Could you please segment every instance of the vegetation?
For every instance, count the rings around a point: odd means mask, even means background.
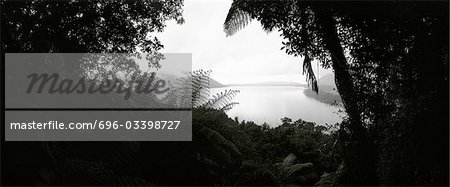
[[[283,48],[287,54],[304,57],[303,67],[313,91],[318,92],[317,80],[312,72],[311,60],[318,60],[324,68],[332,68],[335,74],[336,84],[348,116],[348,122],[340,125],[345,167],[341,177],[341,185],[448,185],[448,99],[448,2],[381,2],[376,1],[364,2],[282,1],[258,1],[234,0],[225,21],[224,28],[227,35],[232,35],[242,28],[252,19],[258,20],[266,31],[278,30],[285,39]]]
[[[165,21],[173,19],[179,23],[183,23],[182,12],[182,1],[178,0],[160,1],[127,1],[115,2],[103,1],[62,1],[51,3],[44,1],[1,1],[2,9],[2,50],[9,52],[53,52],[62,53],[67,52],[87,53],[104,52],[129,53],[139,51],[150,53],[156,52],[163,47],[159,40],[148,34],[154,32],[162,32],[165,26]]]
[[[279,30],[284,38],[283,47],[287,54],[303,57],[303,72],[315,93],[322,89],[312,70],[311,61],[318,60],[324,68],[333,68],[337,88],[348,117],[336,127],[323,127],[302,120],[282,119],[282,125],[277,127],[229,118],[225,112],[237,104],[231,100],[239,91],[227,90],[215,95],[210,94],[209,72],[200,70],[192,73],[179,83],[161,104],[193,107],[193,142],[2,142],[2,185],[126,185],[135,186],[170,185],[448,185],[448,134],[449,130],[448,109],[449,72],[448,53],[449,34],[448,2],[410,2],[384,1],[352,2],[296,1],[292,0],[272,1],[234,0],[224,23],[225,34],[231,36],[253,20],[260,21],[265,31]],[[166,21],[173,19],[182,24],[182,1],[60,1],[49,3],[42,1],[2,1],[2,60],[6,53],[42,53],[55,52],[124,53],[145,52],[157,57],[163,45],[149,33],[162,32]],[[130,63],[115,65],[130,72],[138,73],[137,65]],[[153,99],[149,97],[134,100],[136,105]],[[148,66],[159,67],[157,59]],[[115,98],[105,98],[106,103]],[[84,67],[99,68],[95,65]]]
[[[308,97],[312,98],[324,103],[332,105],[341,106],[342,106],[342,100],[340,97],[335,84],[334,80],[334,76],[333,74],[329,74],[322,77],[318,80],[318,87],[320,87],[320,91],[319,89],[318,92],[314,92],[314,91],[310,89],[306,89],[304,90],[304,94]]]
[[[337,132],[325,133],[326,127],[317,126],[313,123],[300,120],[294,122],[287,118],[282,118],[283,124],[273,129],[267,124],[259,125],[252,122],[238,122],[229,118],[223,111],[198,107],[194,112],[193,140],[191,143],[173,142],[150,143],[146,142],[46,142],[43,148],[51,158],[51,162],[40,169],[37,179],[33,184],[50,185],[132,185],[144,186],[153,185],[175,185],[179,184],[188,185],[313,185],[320,180],[321,175],[334,172],[339,167],[341,156],[337,144]]]
[[[320,89],[317,93],[313,91],[310,89],[305,89],[303,92],[306,96],[317,100],[324,103],[332,105],[338,105],[336,106],[342,105],[342,101],[338,93],[337,94],[333,87],[325,85],[321,85],[320,88]]]
[[[166,185],[292,185],[314,185],[325,172],[334,172],[340,163],[340,152],[337,145],[337,133],[311,122],[307,122],[300,120],[294,122],[288,118],[282,118],[282,125],[274,128],[267,124],[257,124],[229,118],[225,111],[236,105],[231,99],[239,92],[235,90],[226,90],[210,96],[209,71],[198,70],[188,75],[186,79],[180,79],[178,87],[166,96],[171,104],[185,104],[187,98],[193,105],[193,142],[43,142],[37,154],[43,159],[35,163],[43,163],[37,168],[38,172],[31,175],[35,179],[26,184],[53,185],[114,185],[137,186]],[[189,98],[181,93],[188,93]],[[192,81],[189,85],[186,81]]]

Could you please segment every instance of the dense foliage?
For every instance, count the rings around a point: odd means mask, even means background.
[[[170,1],[122,1],[118,2],[106,1],[58,1],[50,3],[46,1],[1,1],[2,13],[2,50],[9,52],[75,52],[79,53],[86,52],[117,52],[124,53],[135,52],[138,48],[144,52],[155,52],[164,47],[156,37],[150,34],[154,32],[162,32],[165,26],[165,21],[174,19],[179,23],[183,23],[182,12],[182,1],[176,0]]]
[[[2,185],[134,185],[138,186],[161,185],[340,185],[448,185],[448,84],[448,25],[448,2],[381,2],[371,1],[365,2],[285,1],[272,1],[234,0],[224,24],[226,35],[232,35],[253,19],[258,20],[266,31],[279,30],[284,38],[283,47],[287,54],[303,57],[303,71],[316,94],[320,88],[312,70],[311,61],[318,60],[324,68],[332,68],[335,74],[337,88],[348,116],[335,131],[305,121],[283,118],[281,126],[276,127],[231,119],[224,112],[238,103],[231,101],[238,91],[230,90],[210,95],[208,71],[196,71],[186,79],[194,84],[177,90],[187,94],[180,98],[173,98],[181,94],[169,93],[167,104],[193,107],[193,142],[2,142]],[[151,33],[164,31],[165,21],[173,19],[182,24],[182,1],[55,1],[51,3],[44,1],[1,1],[2,29],[2,60],[5,53],[46,52],[100,53],[109,52],[123,53],[144,52],[157,56],[163,46]],[[139,73],[136,63],[115,63],[119,71]],[[100,64],[85,64],[85,73],[102,68]],[[134,104],[142,104],[153,98],[137,98]],[[106,102],[112,102],[115,98],[104,98]],[[150,66],[158,67],[157,61]]]
[[[163,142],[157,143],[135,142],[86,143],[80,142],[47,142],[43,148],[51,157],[51,162],[40,170],[38,178],[34,184],[51,185],[135,185],[143,186],[154,185],[284,185],[292,184],[299,185],[313,185],[320,180],[320,176],[327,173],[333,173],[339,166],[341,157],[337,142],[337,132],[327,132],[325,127],[317,126],[313,123],[300,120],[294,122],[286,117],[282,119],[283,124],[275,128],[251,122],[239,122],[228,117],[223,111],[204,108],[194,109],[193,142]]]
[[[307,79],[313,86],[313,90],[318,91],[316,80],[311,70],[311,59],[319,60],[324,68],[331,67],[335,74],[337,87],[350,121],[341,126],[344,153],[345,169],[341,179],[342,184],[371,185],[395,185],[448,184],[448,64],[448,2],[386,1],[351,2],[341,1],[334,2],[312,1],[257,1],[235,0],[225,21],[224,28],[227,35],[231,35],[244,26],[252,19],[258,20],[266,31],[279,30],[285,39],[283,43],[286,53],[304,58],[303,66],[307,74]]]
[[[163,32],[166,21],[174,19],[180,24],[184,22],[182,15],[182,9],[183,2],[179,0],[159,1],[47,1],[5,1],[1,0],[1,58],[4,63],[6,53],[127,53],[144,52],[157,57],[161,54],[157,53],[163,46],[157,38],[153,36],[155,32]],[[140,147],[131,142],[104,143],[84,142],[2,142],[1,161],[2,173],[2,185],[37,185],[41,180],[54,182],[45,184],[58,184],[83,183],[94,186],[96,180],[109,181],[108,185],[120,184],[127,185],[142,185],[147,184],[141,180],[134,180],[128,176],[112,178],[112,168],[116,169],[122,166],[130,166],[131,162],[125,160]],[[118,71],[138,71],[136,64],[130,62],[120,61],[115,68],[122,68]],[[102,64],[84,64],[87,70],[102,68]],[[79,68],[81,64],[66,64],[66,68]],[[84,175],[92,175],[92,178],[85,178],[84,183],[80,178]],[[104,98],[104,102],[114,102],[114,98]],[[158,63],[148,63],[152,67],[159,67]],[[104,160],[114,161],[114,164],[104,162]]]

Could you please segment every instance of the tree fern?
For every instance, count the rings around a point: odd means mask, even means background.
[[[232,101],[239,91],[237,90],[225,90],[213,95],[211,94],[210,79],[211,71],[197,70],[177,80],[164,102],[175,104],[179,106],[180,103],[184,103],[189,100],[193,109],[192,117],[193,121],[192,131],[193,135],[193,147],[198,163],[208,172],[210,179],[221,175],[220,173],[232,170],[239,167],[241,163],[243,155],[242,151],[248,152],[251,147],[250,138],[243,132],[238,129],[233,127],[233,121],[229,121],[227,115],[223,113],[239,103]]]
[[[315,76],[311,62],[311,58],[307,55],[304,55],[303,68],[303,75],[306,75],[306,80],[309,86],[310,85],[312,89],[312,90],[318,93],[318,84],[317,79]]]
[[[202,156],[210,159],[218,164],[223,167],[226,167],[230,165],[237,164],[235,163],[242,155],[238,148],[234,143],[223,136],[217,131],[208,127],[204,126],[200,126],[196,132],[195,138],[197,143],[197,148],[201,151],[200,154]]]
[[[228,37],[229,36],[234,35],[236,32],[244,28],[251,20],[251,19],[250,15],[246,12],[240,9],[237,1],[234,1],[228,13],[224,23],[224,31]]]
[[[225,91],[217,93],[217,94],[212,97],[214,98],[209,99],[209,101],[202,106],[204,106],[208,108],[213,108],[226,111],[227,110],[231,109],[234,105],[239,104],[236,102],[231,102],[234,97],[235,97],[238,92],[239,94],[239,90],[225,90]]]
[[[239,93],[239,90],[227,90],[220,92],[216,94],[211,97],[210,76],[211,70],[206,71],[199,69],[201,70],[196,70],[191,73],[186,74],[187,77],[179,78],[172,87],[170,92],[163,100],[166,104],[170,104],[178,106],[178,107],[185,106],[189,98],[190,103],[193,108],[211,108],[225,111],[229,110],[234,106],[238,104],[237,102],[232,102],[233,98]]]
[[[220,110],[227,111],[233,108],[235,105],[240,104],[237,102],[231,102],[227,104],[220,108]]]
[[[193,72],[191,82],[192,80],[192,101],[193,107],[198,107],[203,105],[208,102],[210,95],[210,76],[211,70],[205,71],[200,69]]]
[[[252,15],[242,8],[249,5],[252,1],[239,0],[234,0],[230,8],[224,23],[224,31],[227,36],[232,36],[240,30],[247,26],[252,19]],[[292,6],[297,2],[295,1],[284,1],[286,7],[292,7],[289,13],[292,14],[301,14],[300,18],[301,24],[301,32],[296,34],[300,35],[304,43],[311,43],[310,35],[306,29],[308,23],[309,17],[307,10],[303,8],[297,10],[296,6]],[[308,54],[309,50],[305,47],[302,52],[304,58],[303,63],[303,74],[306,75],[306,80],[311,87],[314,92],[318,93],[317,77],[314,74],[311,62],[312,60]],[[277,25],[273,24],[263,24],[263,30],[267,32],[271,32],[275,29]],[[290,54],[287,47],[283,47],[280,49],[286,49],[286,53]],[[285,44],[285,42],[282,43]]]

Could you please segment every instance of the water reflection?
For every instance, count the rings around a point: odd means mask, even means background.
[[[318,124],[325,125],[325,123],[332,124],[342,121],[343,112],[337,112],[343,108],[322,103],[314,99],[307,97],[303,94],[303,87],[289,86],[231,86],[233,87],[217,88],[212,89],[212,93],[216,93],[224,90],[225,89],[235,89],[240,90],[240,92],[233,101],[239,102],[240,103],[226,113],[231,117],[238,116],[239,120],[253,121],[259,124],[266,122],[272,126],[277,126],[281,123],[280,119],[283,117],[288,117],[294,120],[301,119],[308,121],[316,122]]]

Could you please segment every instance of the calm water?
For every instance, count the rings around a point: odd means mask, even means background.
[[[216,88],[212,89],[212,93],[216,93],[228,89],[236,89],[240,91],[233,101],[239,102],[239,105],[233,106],[235,107],[226,113],[232,118],[238,116],[239,120],[253,121],[259,124],[266,122],[272,126],[277,126],[281,124],[280,118],[284,117],[288,117],[294,120],[301,119],[314,122],[324,125],[325,123],[332,124],[343,121],[341,117],[343,113],[337,113],[342,108],[322,103],[314,99],[306,97],[303,93],[304,87],[284,86],[231,86],[233,87]]]

